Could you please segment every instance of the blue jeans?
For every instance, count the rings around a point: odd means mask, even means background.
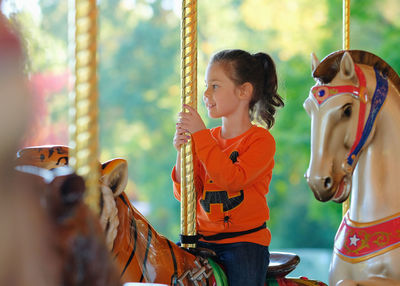
[[[269,258],[270,256],[268,247],[253,243],[245,242],[225,244],[206,243],[199,240],[196,247],[211,249],[216,253],[219,260],[218,262],[223,266],[227,275],[229,286],[242,286],[246,285],[251,286],[265,286],[267,268],[269,264]]]

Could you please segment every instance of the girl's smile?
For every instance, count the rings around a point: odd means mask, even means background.
[[[209,110],[216,106],[216,104],[206,103],[205,104],[207,109]]]

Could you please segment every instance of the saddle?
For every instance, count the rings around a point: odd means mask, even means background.
[[[270,252],[270,262],[267,271],[267,278],[282,278],[294,270],[300,261],[300,257],[294,253],[280,252]],[[204,258],[216,258],[216,254],[212,251],[208,249],[200,248],[195,249],[191,249],[189,250],[192,254],[200,256]]]
[[[280,278],[284,277],[296,268],[300,261],[300,257],[297,255],[293,253],[279,252],[271,252],[270,255],[270,263],[268,267],[267,273],[267,277],[271,277]]]

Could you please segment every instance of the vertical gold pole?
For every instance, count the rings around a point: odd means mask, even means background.
[[[181,103],[189,105],[197,109],[197,0],[182,0],[181,53],[181,66],[182,70],[181,81],[182,88],[181,97]],[[196,198],[194,184],[192,143],[191,140],[181,147],[181,234],[185,236],[196,236]],[[182,243],[182,247],[187,248],[195,248],[196,244],[190,244]]]
[[[349,50],[350,48],[350,0],[343,0],[343,49],[345,50]]]
[[[350,0],[343,0],[343,49],[345,50],[349,50],[350,48]],[[345,201],[343,202],[342,207],[342,215],[344,216],[347,212],[349,208],[350,201],[350,197]]]
[[[69,146],[71,147],[69,164],[74,168],[77,174],[84,177],[86,184],[85,202],[89,205],[94,212],[99,213],[100,192],[98,188],[99,180],[98,143],[98,103],[97,70],[97,9],[96,0],[75,0],[75,3],[71,2],[74,9],[74,26],[75,30],[73,36],[75,60],[73,64],[75,73],[74,84],[74,90],[70,95],[72,106],[70,113],[72,121],[69,128],[70,138]]]

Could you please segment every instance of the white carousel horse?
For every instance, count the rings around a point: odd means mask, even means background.
[[[396,72],[385,62],[373,54],[363,51],[348,50],[333,53],[320,62],[313,54],[312,63],[313,76],[316,82],[303,106],[311,117],[311,157],[306,176],[308,183],[316,198],[321,201],[332,201],[340,203],[346,200],[351,192],[351,205],[340,226],[335,239],[334,251],[330,272],[329,285],[400,285],[400,190],[399,186],[400,162],[400,79]]]

